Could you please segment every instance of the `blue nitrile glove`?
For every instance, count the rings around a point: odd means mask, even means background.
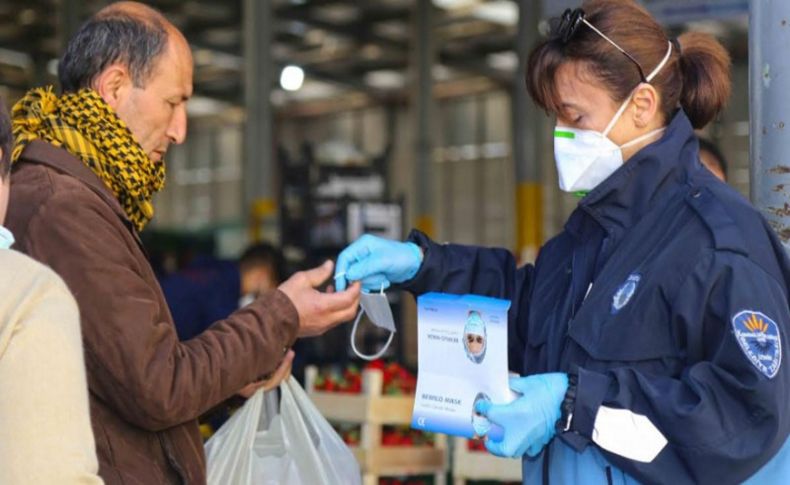
[[[423,259],[422,251],[416,244],[409,242],[403,242],[386,239],[366,234],[362,236],[343,250],[338,258],[335,270],[335,286],[338,291],[345,290],[348,281],[361,281],[363,289],[370,291],[379,291],[390,286],[391,283],[400,283],[411,279],[418,271]]]
[[[526,454],[533,457],[539,454],[543,448],[555,435],[555,425],[561,415],[561,404],[564,399],[568,385],[568,378],[566,373],[548,373],[510,379],[510,388],[522,395],[510,403],[499,405],[483,400],[477,402],[475,410],[503,428],[504,435],[500,442],[488,438],[485,442],[487,450],[496,456],[516,458]]]

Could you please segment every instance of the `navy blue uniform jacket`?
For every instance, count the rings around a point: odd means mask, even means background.
[[[762,216],[743,197],[708,173],[698,161],[698,144],[686,115],[678,110],[661,139],[644,148],[581,200],[562,231],[543,246],[535,264],[519,268],[508,250],[436,243],[415,230],[409,239],[425,249],[425,259],[416,277],[400,286],[416,294],[433,291],[461,294],[470,293],[509,299],[509,361],[511,370],[523,375],[559,371],[579,373],[578,392],[570,429],[558,437],[578,452],[592,445],[593,426],[600,407],[624,409],[646,417],[668,441],[651,462],[636,461],[602,449],[605,459],[638,480],[651,483],[736,483],[749,477],[777,453],[790,431],[790,369],[781,359],[786,355],[790,317],[788,298],[790,266],[782,246]]]

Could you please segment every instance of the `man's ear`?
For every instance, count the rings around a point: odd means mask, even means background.
[[[98,93],[111,108],[116,109],[123,99],[127,96],[128,92],[133,86],[132,80],[127,68],[120,64],[112,64],[99,74],[94,80],[91,87]]]
[[[637,88],[632,98],[633,108],[633,117],[635,126],[639,128],[644,128],[648,126],[652,123],[659,112],[659,96],[657,90],[651,85],[647,83],[642,83]]]

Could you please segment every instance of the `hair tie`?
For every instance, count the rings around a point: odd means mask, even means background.
[[[682,51],[682,48],[680,43],[678,39],[673,37],[670,41],[674,49],[677,51],[678,55],[681,55]]]

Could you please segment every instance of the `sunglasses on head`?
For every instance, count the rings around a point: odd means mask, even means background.
[[[639,72],[641,82],[646,83],[648,82],[641,65],[637,60],[607,36],[585,19],[585,13],[583,9],[579,8],[575,9],[566,9],[561,17],[558,25],[553,33],[553,37],[560,40],[566,45],[576,32],[580,25],[585,24],[596,33],[608,42],[629,59],[635,65]]]

